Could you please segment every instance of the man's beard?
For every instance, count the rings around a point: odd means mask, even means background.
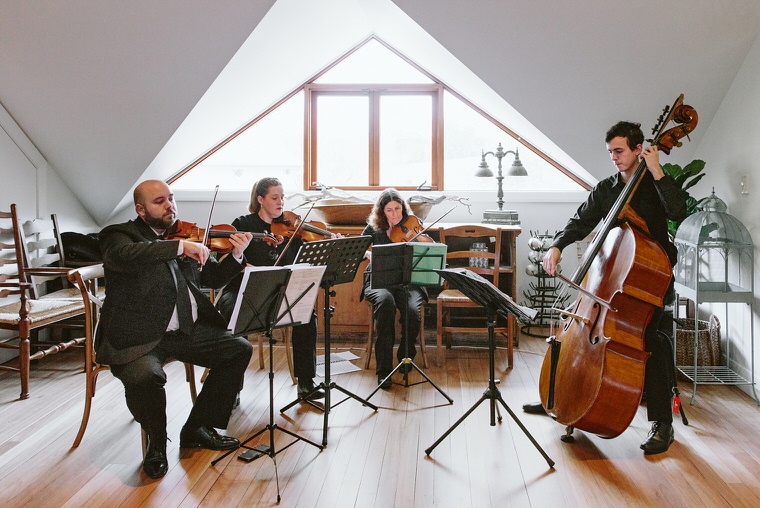
[[[156,230],[166,230],[170,228],[174,224],[175,220],[175,215],[172,215],[170,219],[166,220],[162,217],[154,217],[146,215],[143,219],[150,227]]]

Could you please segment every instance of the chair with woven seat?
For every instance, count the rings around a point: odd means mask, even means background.
[[[463,267],[484,277],[498,287],[500,270],[502,233],[500,228],[476,225],[466,225],[440,229],[441,243],[447,244],[447,268]],[[442,346],[443,338],[447,338],[447,349],[451,348],[451,334],[455,332],[465,333],[470,332],[483,332],[487,330],[484,313],[469,313],[472,315],[452,316],[451,310],[455,308],[464,309],[483,309],[480,305],[473,302],[458,290],[445,286],[436,299],[437,313],[437,362],[440,366],[444,351]],[[509,315],[505,326],[497,326],[494,332],[507,334],[507,345],[508,365],[512,366],[513,348],[513,318]],[[478,243],[487,245],[487,250],[472,247]]]
[[[96,356],[94,345],[94,339],[103,299],[101,280],[104,276],[103,263],[86,266],[71,270],[68,274],[68,279],[79,293],[81,302],[84,308],[84,315],[85,379],[85,401],[83,414],[79,430],[72,447],[78,447],[86,430],[91,412],[92,400],[95,395],[98,376],[101,371],[108,370],[110,366],[98,362]],[[193,364],[185,363],[186,380],[189,384],[192,402],[195,402],[197,394]],[[143,454],[145,451],[146,436],[143,431]]]
[[[17,350],[19,367],[0,365],[1,369],[19,372],[21,385],[20,400],[29,397],[29,376],[30,362],[73,347],[81,345],[84,341],[83,337],[42,344],[31,341],[42,328],[81,326],[81,323],[72,324],[66,320],[84,315],[83,302],[76,292],[64,287],[52,292],[46,292],[47,282],[54,278],[65,277],[69,269],[62,266],[48,266],[60,262],[60,253],[52,250],[61,246],[56,238],[57,232],[52,230],[46,235],[38,226],[47,221],[28,221],[21,225],[16,205],[12,203],[10,212],[0,212],[0,285],[0,329],[11,330],[15,335],[0,340],[0,347]],[[56,222],[53,216],[50,225]],[[28,241],[26,231],[30,233]]]

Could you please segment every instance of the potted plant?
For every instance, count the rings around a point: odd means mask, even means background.
[[[677,164],[668,163],[662,164],[663,171],[674,179],[679,188],[682,195],[686,202],[688,216],[696,212],[699,204],[703,199],[697,200],[688,193],[687,190],[697,184],[705,175],[703,172],[706,162],[699,159],[695,159],[683,167]],[[668,220],[668,227],[669,235],[674,238],[680,222]]]

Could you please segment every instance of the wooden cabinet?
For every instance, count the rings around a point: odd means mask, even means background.
[[[364,301],[359,301],[363,282],[363,275],[368,261],[363,261],[360,266],[354,279],[351,283],[346,283],[333,286],[334,296],[330,296],[330,302],[334,309],[330,324],[332,339],[341,339],[347,336],[367,333],[370,315],[370,306]],[[522,231],[519,225],[501,225],[502,242],[499,281],[498,288],[506,294],[516,300],[516,239]],[[324,291],[320,290],[317,305],[320,338],[324,336]],[[364,230],[363,226],[333,226],[330,230],[346,235],[359,235]],[[440,238],[440,229],[460,225],[453,223],[438,223],[428,232],[437,242]],[[435,303],[435,291],[430,291],[430,303]],[[426,319],[426,323],[435,326],[435,319]],[[435,306],[429,304],[427,309],[429,313]]]

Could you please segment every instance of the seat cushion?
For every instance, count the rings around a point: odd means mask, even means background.
[[[28,316],[32,327],[37,323],[44,322],[58,318],[63,318],[81,313],[85,310],[80,296],[79,300],[28,300],[29,306],[29,312]],[[0,306],[0,324],[16,326],[20,320],[19,314],[20,308],[20,301],[16,301],[5,305]]]
[[[452,289],[447,289],[440,292],[437,297],[437,300],[446,303],[464,303],[471,302],[471,300],[458,290]]]

